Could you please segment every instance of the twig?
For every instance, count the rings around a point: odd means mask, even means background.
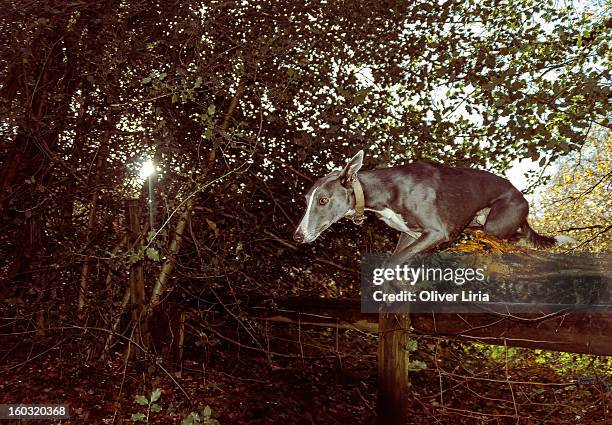
[[[325,356],[307,356],[303,357],[301,356],[281,353],[273,351],[266,350],[256,347],[245,344],[225,336],[211,327],[206,326],[207,331],[208,330],[224,341],[229,342],[241,348],[242,348],[254,351],[264,352],[268,355],[272,355],[285,358],[296,359],[300,359],[304,358],[308,359],[329,358],[335,358],[335,355]],[[197,329],[190,325],[191,328],[197,331]]]
[[[608,225],[608,226],[599,232],[597,233],[592,237],[582,242],[578,245],[566,251],[569,252],[575,250],[598,238],[598,237],[612,229],[612,225]]]
[[[355,274],[359,271],[338,264],[334,262],[317,256],[314,260],[323,264],[329,265],[340,270],[348,272]],[[295,245],[281,238],[275,234],[267,230],[263,232],[269,236],[277,242],[290,249],[295,251],[300,250]]]

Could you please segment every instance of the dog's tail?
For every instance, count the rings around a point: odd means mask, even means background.
[[[559,235],[552,237],[541,235],[531,228],[529,224],[525,223],[524,228],[523,226],[526,239],[531,242],[535,246],[541,248],[546,248],[551,247],[556,245],[571,244],[578,243],[575,239],[569,236],[565,235]]]

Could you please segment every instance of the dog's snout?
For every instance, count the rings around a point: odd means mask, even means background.
[[[298,243],[302,243],[304,240],[304,235],[300,232],[295,232],[293,236],[294,241],[295,241]]]

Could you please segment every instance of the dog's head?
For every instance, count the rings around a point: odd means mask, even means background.
[[[306,194],[306,209],[302,219],[295,232],[293,238],[297,243],[309,243],[314,241],[320,234],[334,223],[346,216],[354,213],[354,201],[352,185],[352,179],[362,166],[364,153],[362,149],[354,157],[350,159],[342,170],[333,172],[317,180]]]

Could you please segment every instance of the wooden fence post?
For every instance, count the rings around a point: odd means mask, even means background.
[[[391,313],[381,313],[379,315],[378,375],[378,423],[382,425],[406,425],[408,421],[408,370],[409,358],[408,343],[410,320],[409,314]]]

